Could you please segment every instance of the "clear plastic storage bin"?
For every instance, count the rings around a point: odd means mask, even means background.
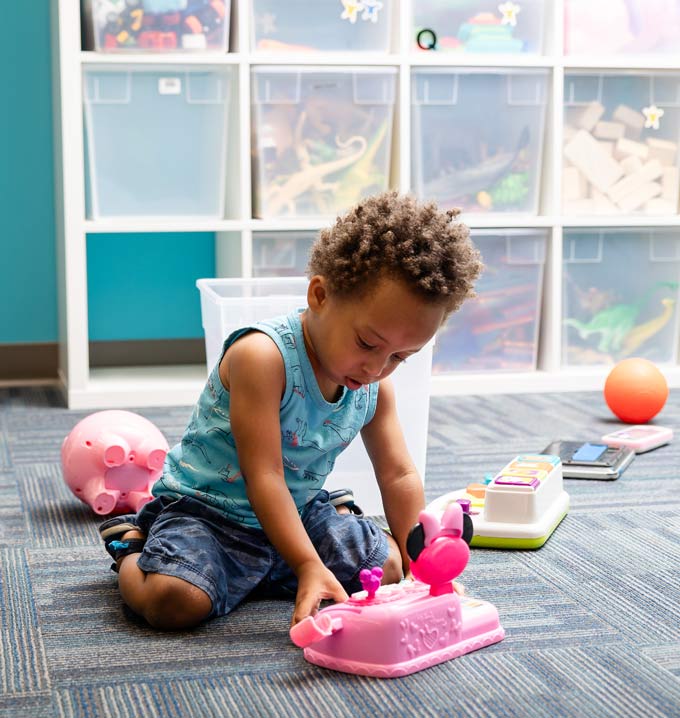
[[[109,68],[86,68],[84,74],[84,94],[87,168],[88,216],[94,219],[113,217],[153,217],[222,218],[224,213],[228,110],[230,79],[228,71],[171,67],[158,68],[117,66]]]
[[[447,52],[490,53],[504,54],[517,53],[540,54],[543,50],[545,0],[525,0],[520,3],[501,0],[461,0],[453,3],[448,0],[413,0],[413,42],[414,48]]]
[[[205,333],[208,371],[212,370],[220,355],[224,339],[234,330],[250,323],[287,313],[296,308],[306,306],[307,279],[303,277],[290,278],[244,279],[201,279],[196,282],[201,298],[202,321]],[[409,451],[423,481],[425,476],[433,341],[427,346],[396,369],[393,375],[398,413]],[[384,514],[379,492],[371,464],[359,436],[336,460],[335,468],[325,485],[326,489],[349,488],[353,490],[358,503],[369,516]]]
[[[460,207],[469,212],[517,212],[535,214],[538,210],[548,75],[547,70],[530,70],[419,68],[413,71],[412,86],[412,185],[419,196],[435,201],[442,207]]]
[[[253,50],[269,52],[304,52],[351,51],[388,52],[390,43],[391,13],[394,0],[383,0],[379,2],[350,2],[342,3],[337,0],[289,0],[285,2],[278,0],[252,0],[251,5],[251,46]]]
[[[136,52],[216,51],[226,52],[228,48],[231,0],[83,0],[86,35],[92,42],[86,43],[100,52],[131,51]]]
[[[563,241],[563,305],[562,358],[564,366],[612,364],[628,357],[643,357],[657,363],[673,363],[677,362],[678,322],[677,304],[680,284],[680,233],[677,228],[637,229],[579,229],[566,229]]]
[[[564,0],[564,47],[567,54],[597,55],[620,54],[677,53],[680,45],[680,0]]]
[[[311,246],[318,235],[316,232],[298,232],[287,231],[283,232],[257,232],[253,234],[252,247],[253,276],[258,277],[292,276],[299,277],[305,275]]]
[[[476,285],[476,297],[467,301],[458,312],[453,314],[438,335],[434,353],[433,373],[504,371],[534,371],[536,367],[545,258],[548,230],[519,230],[474,230],[473,242],[481,253],[486,267]]]
[[[327,217],[346,210],[363,197],[388,189],[391,141],[396,87],[396,69],[326,68],[279,67],[261,66],[252,70],[253,131],[255,152],[253,174],[253,214],[260,218],[310,216]]]
[[[643,73],[639,72],[611,72],[603,73],[571,72],[565,78],[564,102],[563,193],[563,209],[566,214],[621,214],[636,213],[660,215],[677,213],[680,178],[678,143],[680,139],[680,72]]]

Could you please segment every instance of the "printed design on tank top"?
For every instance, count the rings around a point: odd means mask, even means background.
[[[360,390],[356,390],[353,397],[354,399],[354,406],[357,411],[365,411],[368,403],[369,397],[369,385],[363,385]]]
[[[222,479],[228,483],[232,483],[238,479],[242,477],[242,472],[235,467],[230,463],[218,471],[218,473]]]
[[[279,335],[285,347],[289,349],[297,350],[297,340],[294,332],[286,322],[281,322],[274,327],[274,331]],[[293,364],[290,368],[292,376],[292,392],[304,399],[306,394],[302,371],[299,364]]]
[[[303,478],[307,481],[313,482],[320,483],[324,482],[326,478],[331,472],[334,465],[334,461],[327,460],[326,465],[327,463],[325,472],[314,472],[309,468],[305,470],[303,474]]]
[[[289,433],[291,436],[290,445],[298,447],[312,448],[322,453],[326,452],[317,442],[312,439],[307,439],[306,436],[308,429],[308,423],[301,418],[296,417],[297,430],[293,431],[286,431],[287,436]]]
[[[353,426],[341,426],[333,422],[329,419],[324,420],[324,427],[336,433],[341,440],[344,446],[348,445],[356,435],[358,430]]]
[[[215,387],[213,379],[213,375],[212,372],[207,381],[207,386],[210,396],[215,403],[218,399],[218,393]],[[212,410],[212,404],[211,407]]]
[[[211,428],[207,430],[206,434],[216,434],[220,438],[230,445],[235,447],[235,443],[233,439],[233,435],[230,425],[228,429],[217,426]]]
[[[202,443],[197,437],[198,432],[194,416],[192,419],[181,441],[183,451],[196,450],[201,453],[206,463],[211,464],[212,463],[208,456],[205,448]]]
[[[240,506],[237,501],[216,489],[212,487],[204,491],[198,489],[185,469],[191,469],[194,473],[198,473],[196,469],[185,462],[180,461],[178,466],[174,457],[168,456],[170,473],[178,474],[180,465],[185,470],[182,474],[183,478],[182,483],[165,472],[159,479],[159,483],[172,494],[192,496],[216,508],[225,510],[237,520],[245,518]]]
[[[300,365],[291,365],[292,383],[292,389],[293,393],[303,399],[305,398],[306,394],[304,380]]]
[[[203,415],[204,420],[208,423],[221,423],[219,424],[229,423],[229,416],[221,407],[218,400],[218,402],[211,404],[208,410],[208,413]]]

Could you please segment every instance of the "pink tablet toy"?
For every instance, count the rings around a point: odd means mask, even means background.
[[[380,586],[382,571],[379,567],[363,570],[360,575],[363,591],[353,594],[347,601],[321,609],[316,616],[306,618],[291,629],[290,636],[294,643],[304,649],[304,658],[310,662],[334,670],[378,677],[399,677],[438,664],[502,640],[504,635],[495,606],[487,602],[459,595],[454,591],[453,581],[463,570],[468,562],[471,521],[457,502],[447,508],[440,522],[434,513],[420,512],[419,522],[410,533],[407,545],[412,571],[417,580],[391,585]]]
[[[136,512],[146,503],[152,499],[151,488],[162,472],[165,457],[169,447],[165,437],[155,425],[144,417],[129,411],[111,410],[94,413],[81,420],[72,430],[62,444],[61,454],[63,475],[66,483],[74,494],[100,515],[115,513]]]
[[[617,447],[625,447],[633,449],[637,454],[646,452],[671,442],[673,438],[673,432],[671,428],[645,424],[630,426],[607,434],[602,437],[602,441],[610,446]]]

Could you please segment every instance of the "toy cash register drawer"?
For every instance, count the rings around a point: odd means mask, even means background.
[[[518,456],[493,477],[481,483],[472,483],[462,490],[452,492],[439,497],[429,505],[428,509],[441,514],[452,502],[459,502],[468,510],[472,519],[474,530],[471,546],[529,549],[538,548],[544,544],[567,513],[569,506],[569,497],[563,486],[561,458],[553,455],[539,454]]]

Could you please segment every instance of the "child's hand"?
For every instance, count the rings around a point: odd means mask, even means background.
[[[292,618],[291,624],[294,625],[309,616],[315,615],[322,600],[327,599],[332,599],[339,603],[348,600],[348,595],[331,571],[319,561],[308,564],[297,571],[298,581],[298,587],[294,612]]]

